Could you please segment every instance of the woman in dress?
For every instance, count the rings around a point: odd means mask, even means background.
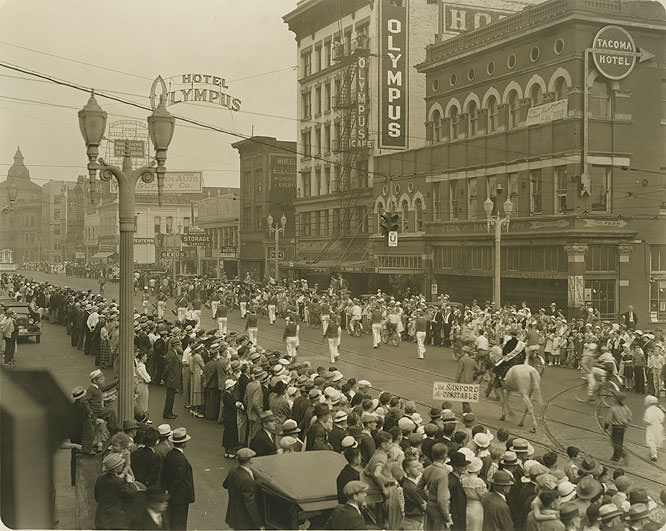
[[[224,383],[225,388],[222,395],[222,402],[223,406],[222,419],[224,429],[222,436],[222,444],[226,458],[235,458],[235,452],[239,445],[237,423],[237,407],[233,392],[236,386],[236,381],[233,379],[226,379]]]
[[[143,413],[148,412],[149,394],[149,389],[148,385],[151,381],[151,378],[148,373],[145,365],[147,358],[147,354],[144,352],[139,352],[135,360],[135,409]]]
[[[109,342],[109,336],[108,325],[105,318],[100,318],[100,322],[101,326],[100,331],[100,364],[101,368],[107,368],[112,366]]]
[[[650,458],[653,462],[657,462],[658,458],[657,448],[663,445],[665,439],[664,432],[664,421],[665,415],[658,404],[658,398],[652,395],[645,396],[644,404],[646,407],[644,414],[643,421],[647,424],[646,431],[646,444],[650,451]]]
[[[191,396],[191,412],[193,416],[203,418],[204,416],[202,412],[203,400],[202,377],[203,371],[205,364],[201,352],[201,344],[192,354],[190,361],[190,374],[191,378],[190,382]]]
[[[483,511],[482,502],[488,493],[488,489],[484,481],[478,476],[483,466],[483,461],[477,457],[471,457],[470,463],[467,467],[468,474],[461,477],[462,485],[465,492],[467,501],[466,510],[466,527],[468,531],[481,531],[483,527]]]

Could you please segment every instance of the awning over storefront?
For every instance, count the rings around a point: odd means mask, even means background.
[[[113,255],[117,253],[114,252],[99,252],[97,253],[90,258],[95,259],[103,259],[108,258]]]
[[[321,260],[315,263],[312,263],[301,261],[294,262],[293,268],[295,269],[328,271],[333,272],[372,272],[374,270],[370,261],[348,261],[326,260]]]

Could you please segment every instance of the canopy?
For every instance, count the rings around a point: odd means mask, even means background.
[[[251,463],[257,482],[262,486],[297,504],[303,511],[313,511],[334,508],[337,504],[337,488],[336,481],[337,477],[346,464],[346,460],[341,454],[331,451],[309,451],[305,452],[297,452],[254,458]]]
[[[99,252],[97,253],[90,258],[94,259],[107,258],[117,253],[114,252]]]

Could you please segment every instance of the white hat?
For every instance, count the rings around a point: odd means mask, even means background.
[[[367,380],[362,379],[364,380],[358,380],[358,387],[361,388],[371,387],[371,383]]]
[[[481,459],[475,456],[469,457],[470,463],[471,464],[467,465],[467,470],[470,472],[475,473],[480,472],[483,467],[483,463]]]
[[[342,448],[354,448],[358,447],[358,443],[354,437],[350,435],[346,436],[342,439],[341,444]]]
[[[572,483],[568,481],[562,481],[557,487],[557,491],[560,497],[560,501],[564,503],[572,500],[576,495],[576,486]]]
[[[224,388],[225,390],[230,388],[234,386],[236,383],[236,381],[232,379],[226,379],[224,383]]]
[[[162,424],[158,426],[158,431],[160,436],[168,436],[172,434],[172,430],[169,424]]]
[[[398,427],[403,431],[412,431],[415,429],[416,425],[413,420],[408,417],[403,417],[398,420]]]
[[[89,373],[90,380],[92,381],[101,376],[103,376],[103,374],[101,370],[100,369],[96,369]]]

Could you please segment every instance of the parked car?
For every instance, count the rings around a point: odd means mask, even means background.
[[[30,311],[29,304],[25,302],[18,302],[13,299],[7,298],[0,300],[0,305],[6,309],[13,309],[15,313],[15,320],[18,330],[18,339],[34,337],[36,342],[40,344],[41,338],[41,320],[38,314],[35,314]]]
[[[252,468],[262,493],[260,506],[266,523],[266,529],[324,529],[326,521],[338,503],[337,496],[336,478],[347,462],[340,453],[329,451],[307,451],[260,457],[252,459]]]

